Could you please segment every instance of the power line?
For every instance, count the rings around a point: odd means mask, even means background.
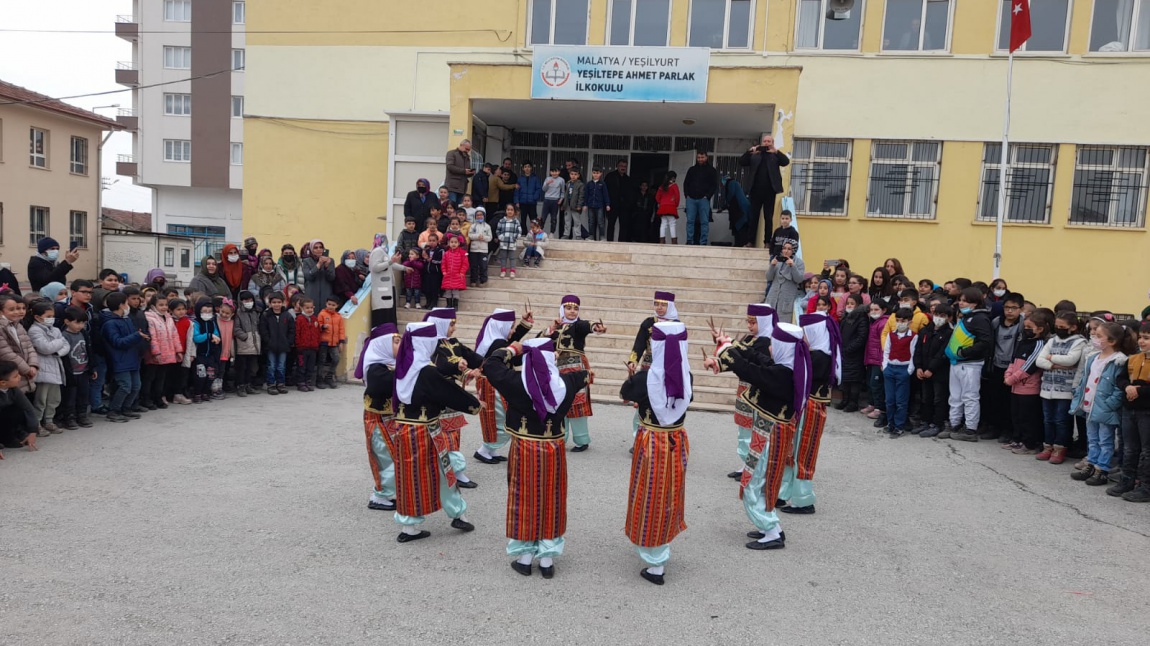
[[[242,71],[246,68],[231,68],[197,76],[157,83],[107,91],[48,98],[35,100],[7,101],[0,102],[0,105],[31,105],[71,99],[100,96],[145,89],[192,81],[205,78],[209,78],[235,71]]]

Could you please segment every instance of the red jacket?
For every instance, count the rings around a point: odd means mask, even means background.
[[[678,208],[680,201],[680,191],[678,185],[673,183],[665,190],[661,185],[656,194],[657,210],[657,215],[661,216],[666,215],[678,217]]]
[[[469,269],[468,253],[462,246],[455,249],[445,249],[442,266],[443,276],[441,286],[441,290],[467,290],[467,276]]]
[[[318,349],[320,340],[320,332],[317,318],[314,314],[310,317],[305,316],[301,313],[295,317],[295,344],[296,348],[301,350],[314,349]]]
[[[188,330],[192,322],[191,317],[185,316],[182,318],[175,321],[175,325],[178,332],[178,351],[182,356],[186,351],[186,343]]]

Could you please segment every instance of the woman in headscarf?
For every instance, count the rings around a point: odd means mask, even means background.
[[[557,363],[561,372],[565,373],[583,370],[592,371],[585,352],[586,339],[591,333],[603,334],[608,331],[602,323],[590,323],[579,318],[581,303],[577,295],[565,295],[561,301],[558,316],[543,336],[550,338],[555,342],[557,353]],[[566,421],[567,429],[574,444],[572,451],[577,452],[587,451],[590,442],[588,420],[592,413],[589,387],[581,389],[568,413]]]
[[[218,264],[215,258],[211,256],[206,256],[201,263],[200,273],[193,277],[189,284],[189,288],[194,292],[201,292],[209,298],[217,296],[230,297],[231,293],[228,285],[220,274]]]
[[[416,189],[407,194],[404,205],[404,219],[415,218],[417,230],[422,230],[427,219],[431,214],[432,205],[439,206],[439,197],[430,191],[430,182],[424,178],[419,178],[416,183]]]
[[[162,293],[166,285],[166,273],[161,268],[154,268],[147,273],[145,279],[145,286],[150,286],[154,288],[159,292]]]
[[[753,550],[769,550],[785,548],[785,535],[781,530],[775,506],[786,463],[793,458],[793,442],[796,424],[806,404],[811,384],[811,360],[801,327],[780,321],[771,331],[771,361],[733,345],[729,337],[721,337],[714,356],[706,359],[703,365],[714,372],[732,371],[751,386],[741,397],[753,411],[753,436],[741,479],[741,493],[744,509],[755,528],[747,537],[754,539],[745,546]]]
[[[385,324],[372,329],[362,348],[355,373],[356,378],[364,380],[365,388],[363,415],[369,461],[374,481],[374,488],[369,500],[368,509],[395,511],[395,470],[391,451],[395,430],[393,401],[395,380],[394,375],[397,354],[401,340],[394,324]]]
[[[472,457],[486,464],[496,464],[508,459],[498,454],[498,450],[507,444],[509,438],[505,429],[506,410],[503,399],[496,396],[495,390],[486,377],[481,375],[476,378],[476,390],[485,407],[480,416],[483,443]],[[493,313],[484,320],[476,341],[476,353],[488,360],[496,351],[505,347],[512,343],[521,341],[532,329],[533,321],[532,312],[528,310],[519,325],[515,325],[516,315],[515,310],[496,308]]]
[[[678,321],[679,317],[675,303],[675,296],[672,292],[656,291],[654,295],[653,306],[653,316],[646,318],[640,325],[637,335],[627,362],[628,369],[632,372],[639,369],[645,370],[650,367],[651,355],[650,335],[656,323],[664,321]],[[636,410],[633,420],[633,437],[637,434],[640,424],[639,414]]]
[[[281,255],[278,265],[285,277],[288,284],[294,285],[302,289],[305,284],[304,273],[302,270],[302,262],[293,245],[289,243],[285,243],[281,248]]]
[[[386,323],[396,323],[396,307],[394,278],[392,270],[393,257],[389,256],[386,236],[382,233],[375,235],[372,249],[368,256],[367,265],[372,280],[371,299],[371,323],[373,327]],[[403,270],[402,264],[396,263],[398,269]]]
[[[463,384],[478,375],[478,369],[484,358],[454,339],[456,312],[453,308],[437,308],[426,314],[423,321],[435,324],[438,343],[434,356],[434,363],[442,375]],[[461,488],[474,488],[479,486],[466,475],[466,459],[461,450],[461,431],[468,423],[461,409],[445,409],[440,417],[440,424],[449,441],[450,447],[449,456]]]
[[[286,288],[287,282],[286,277],[269,252],[268,255],[259,255],[259,268],[251,277],[247,289],[256,295],[261,294],[264,287],[270,287],[273,292],[281,292]]]
[[[340,306],[349,301],[358,304],[357,292],[362,287],[363,279],[356,270],[357,259],[354,252],[345,249],[340,258],[340,264],[335,269],[335,276],[332,285],[332,292],[339,298]]]
[[[772,308],[764,304],[748,304],[746,312],[746,322],[748,334],[735,344],[741,349],[757,355],[761,361],[770,362],[770,336],[778,322],[777,312]],[[749,450],[753,424],[753,411],[741,396],[750,388],[750,384],[740,379],[737,389],[735,404],[735,422],[738,429],[737,453],[740,463],[745,463]],[[737,479],[743,474],[741,469],[728,473],[728,478]],[[717,330],[712,330],[714,341],[718,342]]]
[[[480,402],[454,382],[442,376],[432,362],[438,342],[436,326],[430,323],[411,323],[407,327],[396,358],[395,387],[395,426],[392,454],[395,463],[396,485],[396,520],[403,528],[396,541],[404,543],[425,538],[431,533],[417,529],[427,514],[443,509],[452,520],[451,527],[467,532],[475,528],[464,516],[467,506],[458,489],[456,477],[447,454],[449,446],[439,424],[440,413],[447,407],[477,415],[482,409]]]
[[[222,256],[222,275],[229,289],[228,296],[234,300],[238,300],[238,293],[248,288],[252,275],[252,267],[242,259],[237,245],[228,244],[223,247]]]
[[[587,371],[579,370],[561,374],[556,365],[554,344],[550,339],[538,338],[496,349],[483,364],[483,373],[492,386],[507,402],[506,428],[512,437],[509,452],[506,532],[509,539],[507,554],[517,558],[510,566],[521,575],[531,576],[533,560],[538,559],[542,576],[550,580],[554,575],[553,559],[563,553],[566,522],[567,478],[564,418],[577,394],[588,386],[591,377]],[[518,372],[513,365],[522,363],[522,369]]]
[[[335,278],[335,267],[331,258],[325,254],[325,247],[322,240],[316,239],[307,244],[308,253],[304,257],[302,261],[304,280],[304,293],[316,303],[317,309],[321,309],[326,301],[327,297],[333,294],[333,285]]]
[[[622,400],[637,403],[640,423],[634,442],[625,531],[647,566],[639,573],[644,579],[657,585],[663,585],[664,568],[670,556],[669,546],[674,537],[685,528],[685,483],[689,449],[688,437],[683,424],[693,393],[688,354],[687,330],[681,322],[656,322],[651,332],[651,359],[649,368],[632,374],[623,384],[620,393]]]

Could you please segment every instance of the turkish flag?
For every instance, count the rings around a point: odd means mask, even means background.
[[[1011,8],[1010,52],[1012,53],[1021,47],[1032,35],[1029,0],[1009,0]]]

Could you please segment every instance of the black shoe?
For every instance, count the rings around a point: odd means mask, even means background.
[[[886,414],[881,414],[875,421],[873,425],[874,428],[878,428],[880,429],[888,425],[888,420]]]
[[[394,499],[388,503],[384,503],[373,500],[369,500],[368,508],[372,510],[378,510],[393,511],[397,508]]]
[[[589,449],[589,445],[579,445],[575,444],[570,450],[572,452],[583,452]]]
[[[1132,491],[1122,495],[1122,499],[1126,501],[1140,503],[1150,502],[1150,484],[1145,483],[1141,484]]]
[[[546,567],[540,566],[540,571],[542,578],[547,579],[551,579],[554,577],[555,569],[554,565]]]
[[[412,534],[400,533],[397,538],[397,542],[402,543],[406,543],[426,538],[430,536],[430,532],[426,530],[423,530],[416,534]]]
[[[143,416],[133,410],[129,411],[130,410],[126,410],[119,413],[124,417],[131,419],[139,419]]]
[[[1085,484],[1089,486],[1101,486],[1107,484],[1109,480],[1108,481],[1109,472],[1099,469],[1095,469],[1092,476],[1085,480]]]
[[[158,409],[166,409],[170,406],[169,405],[161,400],[161,401],[156,402],[155,405]]]
[[[844,410],[847,405],[847,402],[844,398],[834,405],[835,410]]]
[[[81,427],[85,428],[89,428],[93,426],[93,424],[87,416],[81,416],[76,419],[76,423]]]
[[[1091,465],[1087,465],[1083,470],[1072,472],[1071,479],[1078,481],[1084,481],[1093,476],[1095,472],[1095,468]]]
[[[326,389],[329,387],[328,386],[325,381],[321,380],[318,380],[315,387],[317,389]]]
[[[458,518],[452,520],[451,527],[466,532],[470,532],[475,529],[474,525],[469,522],[463,520]]]
[[[859,409],[858,403],[852,402],[846,405],[842,410],[845,413],[850,413],[857,412]]]
[[[102,406],[92,410],[92,415],[105,415],[109,414],[110,410],[108,406]]]
[[[500,463],[509,461],[508,460],[507,456],[497,455],[495,456],[494,457],[495,461]]]
[[[474,489],[478,487],[477,483],[473,481],[469,481],[465,482],[461,481],[457,481],[457,487],[464,489]]]
[[[781,538],[766,542],[752,541],[746,544],[746,548],[757,551],[781,549],[785,548],[785,541]]]
[[[952,431],[949,439],[967,442],[979,442],[979,436],[976,432],[968,430],[963,430],[961,431]]]
[[[1134,490],[1135,486],[1135,480],[1131,477],[1123,475],[1118,483],[1108,488],[1106,492],[1109,496],[1120,497],[1126,493]]]
[[[747,533],[747,538],[760,539],[764,537],[764,533],[756,530]],[[785,542],[785,531],[780,531],[780,536],[779,538]]]
[[[727,474],[727,477],[733,479],[740,479],[743,473],[740,469],[740,471],[734,471]]]
[[[980,440],[992,440],[999,439],[1000,435],[1000,431],[987,429],[982,432],[978,436]],[[1005,439],[1007,435],[1002,434],[1003,438]]]
[[[124,423],[129,421],[129,419],[119,413],[109,412],[106,417],[109,422],[120,423]]]
[[[135,413],[141,414],[150,410],[138,404],[130,410]]]
[[[664,576],[661,574],[651,574],[645,567],[640,573],[641,577],[650,582],[656,585],[660,586],[664,585]]]
[[[481,452],[476,451],[473,455],[474,458],[482,463],[487,464],[498,464],[500,460],[493,458],[489,458],[480,453]]]
[[[814,505],[809,505],[807,506],[797,507],[793,506],[789,506],[778,508],[778,511],[785,513],[792,514],[808,515],[817,513]]]
[[[531,576],[532,572],[532,564],[524,564],[520,563],[516,560],[511,562],[511,566],[513,570],[524,576]]]
[[[246,389],[240,389],[236,391],[237,396],[242,397],[242,398],[247,396],[247,393]]]
[[[269,385],[267,388],[267,394],[272,395],[276,395],[280,394],[278,390],[275,386]]]

